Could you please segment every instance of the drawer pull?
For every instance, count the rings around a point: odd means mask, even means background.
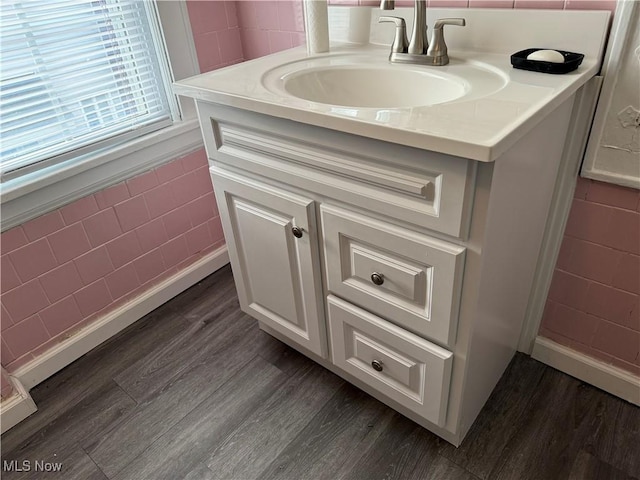
[[[375,371],[382,372],[383,370],[383,363],[377,360],[373,360],[371,363],[371,365]]]
[[[384,275],[380,273],[374,272],[371,276],[371,281],[376,285],[382,285],[384,282]]]
[[[301,238],[303,235],[303,231],[300,227],[294,226],[293,226],[291,230],[293,234],[296,238]]]

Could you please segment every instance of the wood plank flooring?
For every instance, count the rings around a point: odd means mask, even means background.
[[[379,479],[434,480],[595,480],[640,479],[640,409],[518,353],[463,443],[457,449],[258,329],[256,322],[240,312],[229,266],[224,268],[175,298],[32,390],[39,411],[2,436],[3,479],[231,480],[274,479],[374,480]],[[35,472],[35,461],[62,463],[60,472]],[[8,471],[9,461],[21,466],[30,460],[31,471]]]

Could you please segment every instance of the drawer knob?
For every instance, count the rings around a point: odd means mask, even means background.
[[[294,226],[293,226],[291,230],[293,234],[296,238],[301,238],[303,235],[303,231],[300,227]]]
[[[380,273],[374,272],[371,276],[371,281],[376,285],[382,285],[384,282],[384,275]]]
[[[383,363],[377,360],[373,360],[370,365],[374,368],[373,369],[379,372],[383,371]]]

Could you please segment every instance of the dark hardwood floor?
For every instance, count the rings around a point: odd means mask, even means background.
[[[640,478],[640,409],[520,354],[516,355],[461,447],[457,449],[259,330],[255,321],[240,312],[230,269],[226,267],[164,305],[32,390],[38,412],[2,436],[3,479],[212,479],[299,479],[520,480],[607,480]],[[36,461],[62,464],[59,472],[36,471]],[[26,471],[8,471],[17,465]]]

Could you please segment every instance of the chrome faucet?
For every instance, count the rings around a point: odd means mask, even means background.
[[[424,64],[436,66],[441,66],[449,63],[449,59],[443,31],[445,25],[451,25],[466,26],[465,18],[447,18],[439,19],[435,23],[430,46],[427,37],[426,12],[426,0],[414,0],[414,14],[412,35],[410,41],[407,40],[405,19],[399,17],[389,16],[381,16],[378,23],[389,22],[395,23],[396,27],[395,37],[391,49],[389,60],[394,63],[403,63]],[[380,9],[385,10],[393,10],[395,6],[395,0],[381,0]]]

